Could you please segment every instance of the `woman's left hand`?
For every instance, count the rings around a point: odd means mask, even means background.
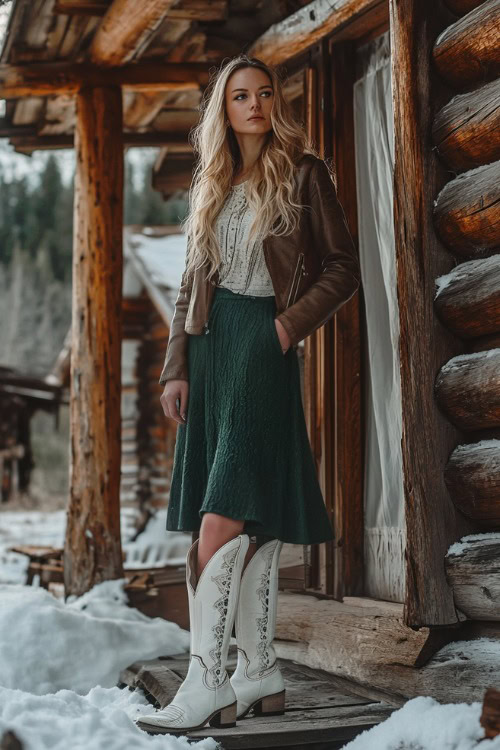
[[[290,346],[291,342],[288,334],[286,330],[280,321],[275,318],[275,324],[278,336],[282,349],[284,355]]]

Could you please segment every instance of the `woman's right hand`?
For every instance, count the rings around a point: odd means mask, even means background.
[[[189,381],[181,379],[167,381],[165,385],[164,391],[160,399],[165,416],[172,418],[180,424],[185,424],[187,415],[186,412],[187,408],[189,388]],[[176,401],[179,400],[180,404],[178,409]]]

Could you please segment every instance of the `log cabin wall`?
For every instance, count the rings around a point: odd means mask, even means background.
[[[407,531],[405,624],[412,626],[453,624],[459,618],[450,580],[446,577],[444,560],[448,547],[465,533],[479,529],[471,513],[465,515],[457,502],[458,472],[450,469],[456,447],[481,426],[497,429],[494,416],[498,390],[491,375],[492,351],[474,358],[461,356],[467,351],[463,327],[449,325],[440,310],[439,293],[435,300],[436,285],[443,287],[453,279],[460,283],[454,296],[455,307],[470,306],[464,313],[470,330],[472,317],[485,320],[484,308],[473,309],[470,294],[463,292],[464,269],[455,268],[465,253],[468,258],[491,256],[499,239],[497,212],[495,235],[491,195],[491,179],[496,167],[484,168],[463,153],[466,140],[482,154],[481,126],[476,126],[478,120],[493,120],[491,91],[480,91],[498,75],[497,63],[492,62],[493,16],[498,19],[499,0],[482,3],[450,1],[448,6],[417,0],[390,3],[395,121],[395,223],[401,332],[400,345],[403,404],[403,465]],[[478,103],[483,100],[483,112],[470,111],[471,88],[478,88]],[[486,161],[499,155],[484,138]],[[465,101],[457,97],[457,86],[461,84]],[[476,169],[457,176],[457,172],[472,166]],[[475,501],[476,490],[468,496],[471,507]],[[445,126],[451,110],[455,123]],[[485,385],[491,396],[478,395]],[[476,271],[484,277],[485,267],[477,266]],[[499,302],[490,274],[489,285]],[[453,141],[462,141],[461,148],[453,148]],[[455,161],[449,161],[450,150],[455,153]],[[457,21],[456,13],[469,12]],[[472,276],[471,287],[478,289]],[[457,480],[452,489],[451,475]],[[483,473],[483,485],[489,483]]]
[[[441,32],[433,47],[433,62],[439,76],[452,90],[452,96],[436,114],[432,124],[432,140],[439,158],[448,170],[448,180],[434,199],[434,221],[437,234],[457,263],[451,272],[436,279],[435,311],[443,326],[463,341],[464,352],[443,362],[436,377],[435,390],[438,405],[449,421],[461,431],[462,439],[452,450],[444,468],[444,480],[457,513],[468,519],[474,532],[482,532],[482,538],[471,539],[453,547],[445,560],[447,576],[458,608],[471,619],[500,621],[499,540],[487,532],[500,532],[500,391],[498,375],[500,364],[500,125],[500,1],[446,0],[448,7],[458,17]]]
[[[141,296],[124,298],[123,335],[124,343],[122,361],[124,380],[122,387],[122,468],[120,498],[121,504],[136,507],[140,514],[138,526],[142,527],[154,511],[167,505],[175,444],[176,426],[173,420],[166,419],[160,401],[163,388],[158,382],[163,364],[169,330],[147,293],[143,290]],[[135,345],[127,354],[127,344]]]
[[[163,388],[158,382],[163,364],[168,338],[168,328],[152,304],[145,322],[144,332],[137,358],[139,418],[138,425],[138,450],[141,475],[144,479],[144,495],[141,499],[143,503],[147,502],[147,508],[150,512],[167,506],[176,436],[176,422],[165,417],[160,401]]]

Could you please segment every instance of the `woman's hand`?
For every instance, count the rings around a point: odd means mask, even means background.
[[[164,391],[160,399],[165,416],[173,419],[180,424],[186,423],[186,412],[188,400],[189,384],[188,380],[179,379],[166,381]],[[177,408],[177,399],[181,405]]]
[[[278,336],[282,349],[284,355],[290,346],[291,342],[289,336],[286,330],[282,324],[279,320],[275,318],[274,320]]]

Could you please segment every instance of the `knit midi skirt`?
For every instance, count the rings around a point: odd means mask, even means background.
[[[206,333],[188,336],[189,393],[185,424],[178,424],[166,525],[167,530],[199,531],[203,513],[210,512],[245,521],[244,532],[272,537],[287,543],[308,544],[333,540],[333,532],[319,484],[306,426],[301,395],[298,353],[291,347],[283,354],[275,326],[276,305],[274,296],[254,296],[237,293],[222,287],[215,287]]]

